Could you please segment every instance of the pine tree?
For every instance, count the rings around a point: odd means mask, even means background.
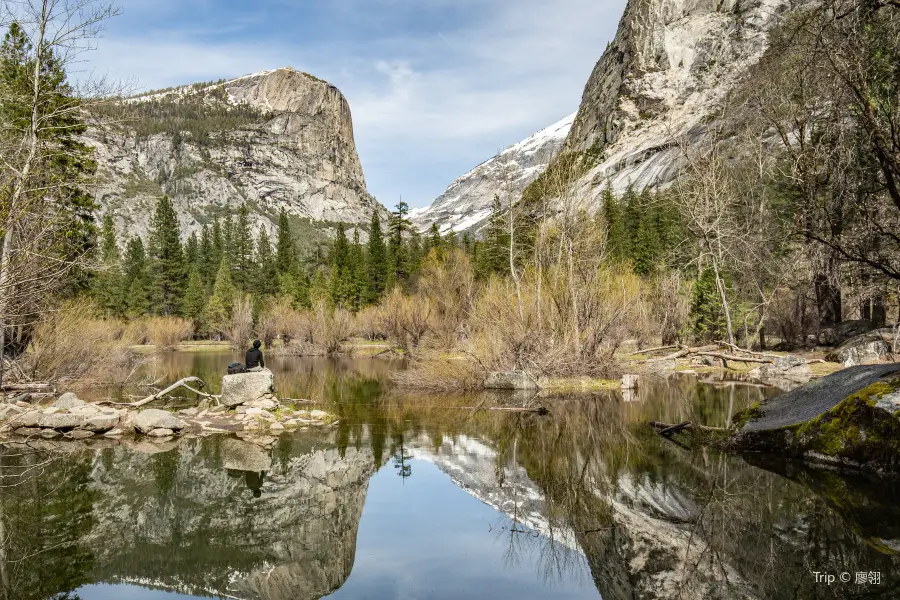
[[[114,224],[111,216],[107,212],[102,221],[100,253],[100,269],[93,281],[93,291],[94,295],[107,314],[117,316],[122,314],[124,310],[123,303],[124,297],[122,268],[120,254],[117,244]]]
[[[424,256],[422,240],[421,234],[413,229],[408,236],[407,247],[408,275],[411,278],[417,276],[420,270],[422,260]]]
[[[398,283],[403,284],[408,280],[410,273],[410,260],[408,249],[404,243],[405,235],[411,227],[411,222],[406,218],[409,210],[407,204],[401,200],[391,214],[389,225],[389,232],[388,253],[389,261],[388,284]]]
[[[611,185],[608,183],[602,194],[602,210],[606,226],[607,238],[607,246],[611,257],[617,260],[627,260],[627,244],[623,221],[619,202],[612,193]]]
[[[213,223],[211,238],[211,245],[210,262],[207,266],[209,266],[208,277],[214,281],[213,273],[217,271],[222,261],[225,257],[226,252],[225,245],[225,238],[220,221],[216,218]]]
[[[329,294],[332,305],[337,306],[343,306],[348,300],[350,293],[350,282],[351,272],[349,267],[350,251],[343,224],[339,224],[337,228],[336,237],[329,254]]]
[[[195,232],[192,232],[185,243],[184,248],[185,263],[188,269],[198,264],[200,253],[199,242]]]
[[[83,182],[97,171],[92,149],[79,139],[87,130],[76,93],[68,83],[64,67],[64,57],[57,56],[50,43],[41,48],[40,98],[39,121],[32,124],[32,97],[35,92],[34,83],[35,50],[21,26],[13,20],[0,46],[0,120],[4,136],[11,134],[19,139],[32,125],[36,126],[41,155],[39,167],[31,171],[29,187],[36,192],[41,219],[50,216],[55,225],[43,231],[52,233],[52,241],[44,236],[33,248],[52,260],[76,264],[68,273],[67,283],[70,289],[82,289],[90,285],[90,274],[78,267],[77,259],[94,251],[97,240],[97,229],[93,215],[98,207],[92,194],[83,188]],[[10,210],[5,204],[9,181],[3,181],[3,211]]]
[[[255,263],[255,283],[253,291],[258,297],[273,296],[278,292],[278,271],[276,262],[268,234],[264,228],[261,228],[258,236]]]
[[[386,288],[389,267],[387,258],[387,254],[380,222],[380,218],[377,211],[373,211],[370,223],[369,238],[367,245],[366,260],[367,280],[366,303],[374,303],[382,296]]]
[[[150,224],[149,248],[150,262],[153,279],[153,302],[155,310],[160,314],[169,315],[178,314],[181,300],[184,295],[186,280],[186,271],[184,257],[179,235],[180,228],[174,208],[168,196],[163,196],[158,202]]]
[[[213,246],[213,242],[209,226],[206,224],[202,225],[199,247],[198,265],[201,278],[205,284],[211,279],[217,264]]]
[[[725,316],[721,301],[721,296],[716,284],[715,272],[708,266],[694,283],[692,291],[691,312],[694,332],[698,340],[705,341],[711,341],[725,338],[726,326]]]
[[[235,252],[234,241],[234,222],[231,214],[230,213],[226,215],[223,225],[222,223],[222,256],[227,262],[232,266]]]
[[[495,195],[492,205],[492,210],[488,223],[485,228],[483,238],[478,245],[477,254],[475,258],[475,273],[481,280],[493,274],[504,275],[509,272],[509,233],[506,221],[506,214],[502,207],[499,196]]]
[[[240,291],[249,292],[253,284],[253,271],[254,239],[252,235],[249,217],[249,210],[245,202],[239,209],[238,218],[234,225],[232,236],[233,279],[235,285]]]
[[[199,333],[205,331],[202,322],[202,318],[207,302],[206,293],[201,275],[199,266],[195,263],[190,270],[185,295],[182,302],[182,312],[185,317],[190,319],[194,322],[195,330]]]
[[[354,311],[358,311],[365,303],[365,293],[367,286],[366,267],[363,247],[360,241],[359,231],[355,227],[352,243],[350,247],[349,262],[350,279],[349,288],[349,308]]]
[[[213,288],[213,293],[208,300],[202,315],[203,322],[213,331],[223,332],[230,321],[234,298],[237,292],[233,284],[230,265],[228,261],[223,259],[220,264]]]
[[[124,307],[126,316],[133,318],[145,315],[150,311],[151,303],[151,293],[152,281],[148,261],[143,243],[139,236],[131,239],[127,245],[123,265],[123,290],[125,297]]]
[[[279,214],[277,234],[276,261],[278,274],[283,275],[289,273],[294,273],[297,265],[297,259],[292,230],[288,215],[283,207]]]

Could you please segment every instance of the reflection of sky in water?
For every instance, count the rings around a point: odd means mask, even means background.
[[[582,570],[547,580],[542,575],[540,552],[547,547],[528,534],[507,532],[511,522],[503,515],[459,488],[431,462],[411,459],[406,462],[411,468],[410,477],[400,477],[391,460],[371,479],[359,528],[354,566],[346,583],[328,598],[341,599],[372,598],[401,598],[460,599],[465,598],[566,599],[599,598],[584,562],[573,563],[572,568]],[[97,585],[82,586],[77,592],[82,600],[180,600],[190,596],[127,585]]]

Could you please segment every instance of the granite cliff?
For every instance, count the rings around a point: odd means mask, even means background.
[[[216,217],[235,212],[243,202],[249,206],[253,228],[273,229],[279,210],[317,226],[329,222],[366,223],[374,210],[385,211],[367,191],[363,171],[356,151],[349,103],[334,85],[288,67],[223,81],[196,84],[127,98],[107,105],[94,118],[85,140],[94,148],[99,171],[95,194],[102,211],[112,213],[119,231],[142,235],[147,231],[156,200],[163,194],[169,194],[178,214],[184,236]]]

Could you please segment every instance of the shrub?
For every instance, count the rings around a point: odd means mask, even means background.
[[[127,327],[122,321],[100,318],[101,311],[95,304],[84,300],[77,300],[64,304],[58,311],[48,313],[36,326],[29,351],[22,360],[22,367],[33,379],[54,381],[79,382],[87,384],[122,383],[135,370],[137,358],[130,352],[130,347],[136,344],[135,329]]]
[[[250,295],[240,293],[235,295],[232,307],[230,322],[225,329],[225,336],[231,343],[232,348],[238,350],[244,347],[248,342],[253,329],[252,301]]]
[[[189,320],[177,317],[160,316],[150,318],[145,321],[146,338],[154,345],[158,351],[163,350],[171,350],[180,342],[190,338],[193,334],[194,330],[193,323]]]
[[[401,349],[411,355],[417,350],[423,338],[431,329],[432,306],[428,299],[418,295],[411,296],[405,295],[398,286],[392,290],[384,300],[378,313],[380,317],[380,326],[397,345]]]

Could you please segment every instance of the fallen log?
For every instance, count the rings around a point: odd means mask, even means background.
[[[721,346],[730,347],[733,351],[748,354],[752,356],[764,357],[769,358],[775,359],[782,358],[782,356],[774,354],[758,352],[744,349],[734,344],[721,340],[716,343]]]
[[[46,382],[32,382],[28,383],[11,383],[3,384],[2,391],[47,391],[51,389],[51,385]]]
[[[687,429],[695,429],[701,431],[708,431],[725,432],[730,430],[725,428],[706,426],[689,422],[685,422],[677,424],[672,424],[653,421],[647,423],[661,434],[672,433]]]
[[[498,411],[522,413],[532,413],[544,415],[549,413],[549,410],[545,407],[525,408],[527,407],[492,407],[470,406],[463,406],[461,407],[454,407],[463,410],[477,410]]]
[[[712,352],[704,351],[693,353],[699,356],[706,356],[727,361],[754,363],[766,363],[770,364],[774,363],[774,359],[755,357],[745,357],[734,355],[725,354],[720,352]]]
[[[657,347],[638,350],[634,352],[629,353],[628,356],[640,354],[645,354],[654,352],[659,351],[672,349],[680,347],[677,345],[668,345],[662,346]]]
[[[213,396],[196,390],[187,384],[192,382],[196,382],[200,388],[205,387],[205,383],[201,378],[194,376],[188,376],[176,382],[164,389],[141,400],[129,404],[129,406],[136,408],[147,404],[164,396],[180,387],[184,387],[205,397],[216,398]]]

